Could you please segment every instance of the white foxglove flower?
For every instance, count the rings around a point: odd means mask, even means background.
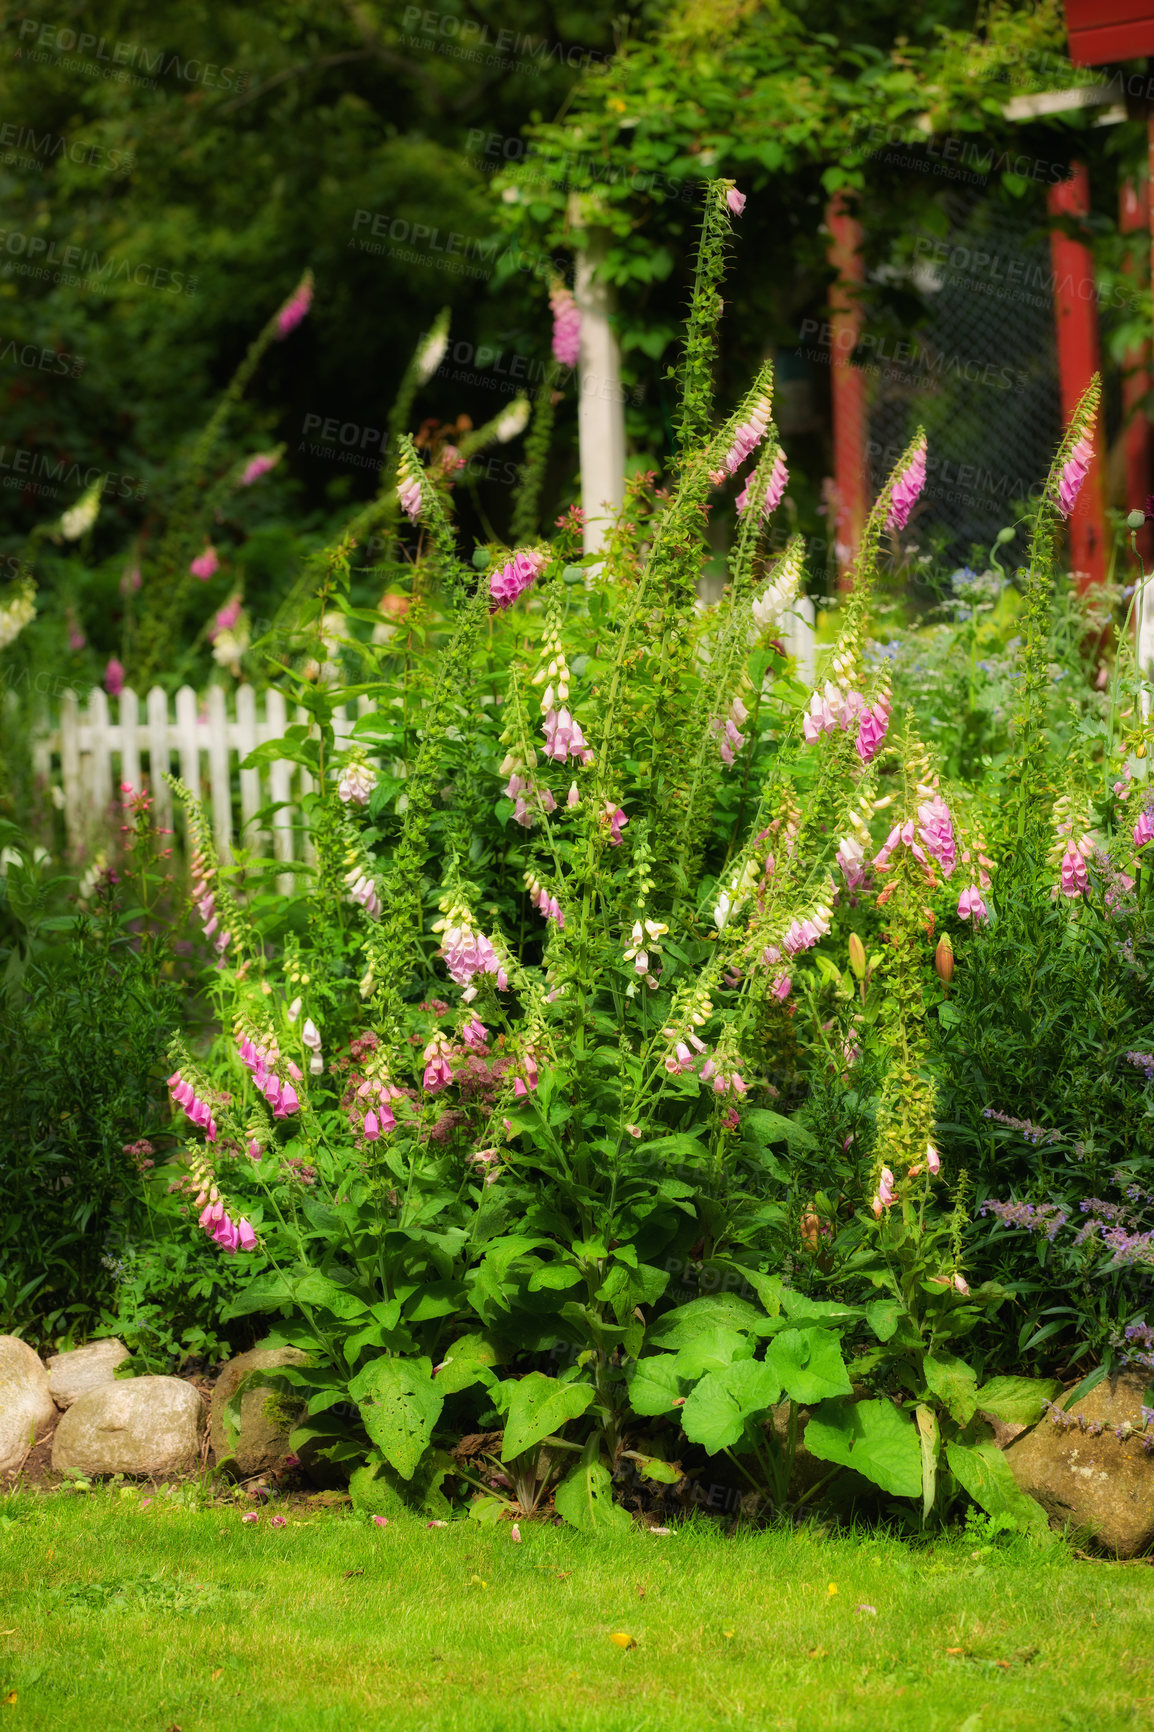
[[[439,321],[427,336],[416,357],[416,372],[418,384],[423,385],[437,372],[447,350],[449,338],[447,320]]]
[[[530,418],[530,404],[527,398],[517,398],[496,421],[494,429],[496,441],[500,443],[507,443],[519,435],[527,425]]]
[[[95,522],[99,512],[104,479],[100,476],[71,508],[62,514],[59,524],[59,533],[67,540],[77,540],[87,532]]]

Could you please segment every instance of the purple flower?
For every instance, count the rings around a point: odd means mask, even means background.
[[[494,611],[511,606],[534,582],[547,562],[547,555],[541,550],[523,550],[516,554],[503,566],[490,575],[489,587]]]

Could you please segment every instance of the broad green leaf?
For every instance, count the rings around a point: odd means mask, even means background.
[[[567,1421],[583,1414],[594,1398],[594,1389],[589,1383],[563,1383],[540,1372],[530,1372],[516,1383],[510,1398],[501,1454],[502,1461],[508,1461],[562,1428]]]
[[[791,1150],[811,1151],[818,1147],[812,1134],[797,1122],[772,1111],[758,1108],[750,1110],[745,1116],[746,1127],[761,1144],[771,1145],[776,1143],[785,1142]]]
[[[989,1380],[978,1388],[976,1396],[977,1409],[1005,1422],[1029,1426],[1038,1422],[1042,1415],[1044,1400],[1053,1400],[1062,1387],[1056,1380],[1009,1376],[999,1376]]]
[[[774,1332],[775,1325],[757,1306],[735,1294],[722,1293],[696,1299],[665,1314],[654,1322],[649,1331],[649,1340],[664,1347],[680,1348],[695,1340],[700,1334],[717,1327],[747,1331],[759,1335],[767,1335]]]
[[[629,1452],[628,1459],[637,1467],[644,1478],[660,1483],[677,1484],[683,1476],[680,1469],[675,1465],[661,1458],[640,1454],[636,1452]]]
[[[721,1369],[736,1359],[753,1357],[755,1342],[749,1335],[719,1326],[704,1333],[676,1353],[674,1364],[678,1376],[693,1381],[707,1373]]]
[[[673,1411],[675,1401],[683,1395],[684,1388],[675,1368],[676,1358],[670,1354],[660,1354],[647,1357],[638,1361],[628,1383],[631,1409],[639,1416],[648,1417]]]
[[[766,1351],[765,1362],[773,1367],[787,1397],[800,1404],[809,1405],[851,1392],[851,1383],[841,1354],[839,1337],[834,1331],[818,1329],[786,1329],[774,1337]]]
[[[428,1359],[378,1358],[365,1367],[350,1384],[349,1393],[358,1404],[367,1433],[387,1461],[404,1480],[411,1480],[425,1451],[444,1400],[432,1377]]]
[[[873,1301],[865,1307],[865,1314],[871,1329],[879,1341],[886,1342],[892,1338],[901,1323],[904,1314],[902,1305],[894,1299]]]
[[[611,1478],[608,1469],[599,1461],[583,1461],[558,1488],[554,1499],[556,1509],[566,1522],[579,1530],[588,1532],[617,1530],[623,1531],[631,1526],[631,1520],[626,1510],[613,1502]]]
[[[935,1502],[937,1486],[937,1469],[941,1445],[940,1427],[937,1418],[927,1406],[919,1405],[914,1412],[920,1442],[923,1489],[923,1523],[927,1520]]]
[[[955,1357],[938,1354],[926,1356],[923,1367],[926,1384],[932,1394],[944,1404],[951,1417],[961,1426],[967,1425],[975,1412],[977,1381],[975,1372],[969,1364]]]
[[[297,1303],[310,1309],[326,1309],[343,1321],[350,1321],[368,1313],[369,1306],[346,1288],[318,1273],[309,1273],[293,1284],[293,1296]]]
[[[500,1355],[495,1345],[482,1334],[470,1334],[460,1338],[449,1348],[441,1365],[435,1372],[436,1385],[443,1395],[454,1393],[480,1382],[486,1385],[492,1381],[488,1368],[500,1363]]]
[[[388,1517],[411,1515],[414,1511],[437,1519],[451,1515],[451,1508],[441,1489],[445,1477],[457,1466],[447,1452],[436,1450],[430,1452],[421,1462],[417,1471],[407,1480],[403,1479],[386,1462],[359,1466],[350,1476],[349,1487],[354,1509]]]
[[[781,1384],[772,1366],[750,1359],[741,1359],[707,1375],[698,1383],[681,1411],[681,1422],[686,1435],[692,1442],[700,1443],[711,1455],[740,1441],[750,1418],[767,1411],[781,1396]]]
[[[909,1415],[887,1400],[871,1400],[862,1402],[838,1401],[824,1403],[815,1410],[806,1427],[805,1446],[814,1457],[854,1469],[894,1495],[917,1497],[922,1491],[921,1452],[918,1435]]]
[[[1020,1489],[1004,1454],[990,1438],[973,1443],[951,1442],[946,1445],[947,1462],[952,1473],[965,1490],[987,1513],[1008,1515],[1025,1531],[1048,1531],[1048,1518],[1040,1505]]]
[[[247,1284],[243,1292],[230,1302],[223,1312],[224,1319],[229,1320],[246,1315],[289,1307],[292,1303],[292,1290],[281,1273],[269,1272],[258,1276]]]

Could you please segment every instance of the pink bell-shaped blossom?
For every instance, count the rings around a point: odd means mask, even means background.
[[[740,216],[743,212],[747,202],[746,195],[742,194],[735,186],[729,188],[726,195],[726,203],[729,213],[734,216]]]
[[[989,915],[979,888],[972,885],[962,891],[958,901],[957,910],[959,918],[966,919],[972,916],[976,922],[985,920]]]
[[[562,284],[556,283],[550,291],[550,303],[553,314],[552,352],[555,359],[563,366],[573,368],[577,366],[580,354],[581,316],[572,292]]]
[[[311,305],[313,294],[313,285],[307,274],[277,314],[277,336],[282,339],[298,326],[306,315]]]
[[[490,595],[494,610],[509,607],[532,585],[546,564],[548,556],[541,550],[522,550],[491,575],[489,581]]]
[[[256,454],[248,461],[239,479],[239,486],[249,487],[272,470],[280,462],[280,454],[275,452]]]
[[[1088,887],[1088,878],[1085,861],[1081,853],[1073,847],[1067,849],[1062,858],[1060,872],[1060,888],[1063,895],[1073,898],[1084,894]]]
[[[1058,509],[1063,517],[1068,518],[1071,514],[1093,458],[1094,450],[1092,439],[1084,433],[1075,444],[1063,467],[1059,480],[1059,490]]]
[[[925,485],[927,447],[924,435],[919,441],[908,464],[893,484],[886,520],[886,529],[899,534],[906,526],[911,511]]]
[[[857,751],[864,764],[870,763],[882,745],[888,730],[891,708],[889,694],[883,690],[874,700],[872,706],[867,705],[859,711],[858,722]]]
[[[112,657],[107,664],[104,677],[104,687],[109,696],[118,697],[124,689],[125,681],[125,670],[122,664],[117,658]]]
[[[216,549],[210,544],[197,556],[190,563],[190,574],[202,582],[207,581],[214,575],[219,568],[220,561]]]
[[[420,478],[410,475],[401,478],[398,482],[396,488],[397,499],[402,509],[415,524],[421,511],[422,491]]]

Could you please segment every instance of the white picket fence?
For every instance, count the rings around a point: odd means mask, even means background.
[[[92,690],[83,709],[75,692],[62,695],[58,728],[36,739],[33,764],[47,786],[59,788],[70,851],[78,858],[100,843],[117,820],[122,784],[152,792],[155,822],[173,828],[173,797],[162,775],[175,771],[207,808],[218,853],[227,861],[235,840],[259,853],[268,853],[287,867],[313,859],[307,828],[301,824],[299,800],[314,789],[313,777],[291,760],[277,760],[260,768],[240,769],[241,762],[259,745],[282,739],[291,723],[308,723],[306,710],[296,707],[291,719],[283,692],[270,688],[263,696],[263,716],[253,687],[240,684],[232,695],[213,685],[202,699],[187,685],[171,696],[154,686],[144,701],[129,687],[112,700],[99,687]],[[813,602],[803,597],[783,621],[781,634],[789,653],[796,657],[799,677],[812,685],[816,673]],[[363,697],[334,714],[334,729],[339,746],[349,742],[356,719],[373,711],[372,699]],[[269,807],[270,835],[258,827],[257,814]],[[286,894],[292,889],[292,873],[286,870],[277,881]]]
[[[254,689],[242,684],[231,698],[221,686],[212,686],[202,700],[186,685],[173,698],[155,686],[143,701],[128,687],[113,701],[94,687],[83,710],[75,693],[63,694],[59,728],[39,738],[34,748],[35,768],[48,784],[60,786],[69,847],[78,856],[108,829],[109,815],[121,802],[121,783],[139,791],[146,783],[153,797],[153,816],[160,825],[173,827],[173,798],[162,774],[175,771],[207,808],[218,853],[228,859],[235,839],[261,853],[271,840],[273,857],[286,864],[312,860],[307,831],[301,826],[298,802],[316,786],[307,771],[289,760],[277,760],[262,768],[240,769],[240,764],[258,745],[282,739],[291,723],[308,723],[308,714],[298,707],[290,719],[284,693],[272,688],[263,695],[263,716]],[[354,710],[348,704],[334,716],[334,730],[340,744],[349,741],[356,718],[373,710],[372,700],[362,695]],[[271,804],[271,836],[257,828],[257,813]],[[293,884],[290,871],[278,880],[286,894]]]

